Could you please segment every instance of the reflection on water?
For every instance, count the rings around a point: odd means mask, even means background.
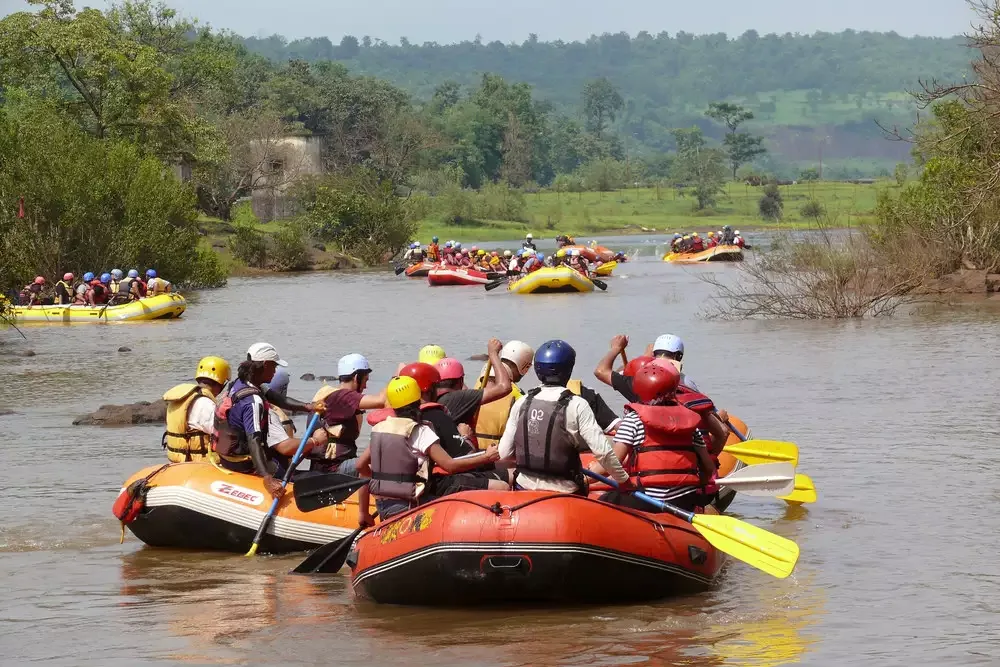
[[[231,282],[229,288],[197,294],[182,321],[29,329],[27,343],[2,330],[4,351],[34,349],[35,358],[0,354],[0,408],[17,412],[0,418],[5,437],[0,452],[0,481],[6,508],[0,524],[0,573],[5,584],[0,641],[4,664],[198,665],[205,664],[308,665],[564,665],[997,664],[998,648],[995,557],[1000,548],[1000,520],[992,508],[994,471],[1000,466],[995,399],[1000,391],[994,347],[999,300],[949,299],[961,305],[924,305],[891,320],[855,322],[716,322],[697,317],[710,295],[698,275],[736,276],[735,266],[675,267],[658,261],[665,238],[627,238],[608,245],[640,250],[639,260],[621,267],[605,293],[524,297],[472,288],[435,288],[388,274],[312,274]],[[426,610],[354,603],[346,576],[306,577],[286,574],[301,559],[198,554],[141,548],[130,534],[123,546],[110,507],[121,484],[133,471],[161,460],[160,427],[72,428],[71,419],[100,405],[152,399],[190,376],[200,356],[218,353],[234,361],[258,338],[272,342],[291,364],[291,396],[310,398],[319,384],[297,379],[302,372],[333,376],[337,358],[351,351],[365,352],[375,367],[371,385],[382,386],[400,361],[409,361],[422,344],[436,342],[461,359],[483,352],[488,337],[520,338],[536,345],[548,338],[565,337],[578,349],[579,376],[592,386],[591,370],[620,329],[632,336],[631,354],[667,330],[686,339],[685,369],[717,402],[747,420],[757,437],[798,442],[803,472],[810,473],[821,495],[818,505],[794,508],[766,499],[739,498],[731,509],[742,518],[799,542],[802,554],[796,573],[780,582],[739,563],[729,563],[715,588],[699,595],[647,605],[617,605],[614,582],[595,576],[579,584],[593,591],[594,606],[579,608]],[[623,403],[605,390],[613,408]]]

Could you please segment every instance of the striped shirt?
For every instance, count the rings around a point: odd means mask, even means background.
[[[629,457],[633,456],[636,448],[642,445],[646,437],[644,425],[636,412],[626,410],[626,415],[620,420],[613,442],[625,445],[629,448]],[[701,486],[669,487],[646,487],[642,491],[655,498],[666,501],[673,500],[691,493],[700,492]],[[693,447],[707,448],[704,437],[700,430],[695,430],[692,439]]]

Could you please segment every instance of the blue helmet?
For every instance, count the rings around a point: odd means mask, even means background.
[[[438,243],[439,239],[437,236],[433,236],[432,238],[432,242],[434,243]]]
[[[278,366],[271,381],[261,386],[267,391],[271,391],[283,397],[287,395],[287,391],[290,379],[289,374],[285,367]]]
[[[412,242],[410,246],[411,248],[415,249],[421,247],[421,244],[418,242]]]
[[[128,274],[127,274],[129,278],[138,278],[139,274],[137,270],[133,269],[128,271]]]
[[[88,272],[84,274],[83,279],[84,282],[91,282],[95,277],[94,273],[90,272]]]
[[[453,246],[453,242],[452,241],[447,241],[445,244],[446,249],[447,248],[451,248]]]
[[[453,246],[456,249],[461,249],[462,245],[460,242],[455,242]]]
[[[123,273],[120,269],[112,269],[111,274],[112,278],[116,280],[121,280]]]
[[[537,255],[536,256],[539,261],[543,261],[545,259],[545,255],[543,253],[539,252],[535,254]]]
[[[157,276],[157,272],[153,269],[148,269],[146,272],[146,277],[149,278],[156,278]]]
[[[554,385],[565,385],[571,377],[576,358],[575,350],[569,344],[562,340],[551,340],[542,344],[535,353],[534,362],[534,367],[537,377],[543,384]]]
[[[108,273],[103,273],[100,277],[100,282],[104,284],[107,284],[111,282],[111,275]]]

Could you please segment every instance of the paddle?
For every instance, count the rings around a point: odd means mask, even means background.
[[[306,428],[297,450],[293,457],[282,478],[281,485],[283,489],[287,486],[289,478],[301,460],[304,453],[305,446],[309,438],[318,424],[320,417],[319,413],[314,413]],[[274,499],[268,512],[263,519],[253,540],[251,547],[245,555],[250,558],[256,554],[261,540],[276,511],[281,498],[279,497]]]
[[[490,291],[502,285],[507,283],[506,277],[493,281],[484,285],[486,291]]]
[[[407,267],[405,266],[401,266],[395,265],[394,269],[395,273],[397,276],[401,274],[405,271]]]
[[[310,553],[305,560],[292,570],[292,573],[305,574],[315,573],[330,574],[338,572],[343,566],[354,542],[360,533],[364,531],[365,527],[360,527],[344,538],[329,542],[319,547]]]
[[[309,476],[295,482],[292,487],[295,504],[300,511],[307,512],[343,502],[361,487],[368,483],[368,480],[335,473]]]
[[[626,489],[640,499],[691,524],[708,542],[721,551],[778,578],[785,578],[793,571],[799,555],[799,547],[795,542],[730,516],[691,513],[637,491]],[[583,474],[616,488],[620,487],[618,482],[583,468]]]
[[[606,283],[595,277],[590,278],[592,283],[602,291],[606,291],[608,286]]]
[[[810,477],[804,474],[796,474],[794,480],[794,491],[786,495],[778,497],[788,503],[797,505],[816,502],[817,498],[816,490]]]
[[[792,464],[785,462],[781,462],[746,466],[717,481],[718,485],[728,487],[746,495],[756,496],[781,497],[791,493],[795,488],[795,469]]]
[[[778,441],[773,441],[752,439],[738,443],[726,445],[724,451],[736,457],[745,463],[749,465],[779,462],[787,462],[793,465],[798,465],[798,448],[794,443]]]

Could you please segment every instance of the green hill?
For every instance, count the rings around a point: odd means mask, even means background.
[[[478,84],[483,73],[498,73],[508,80],[532,84],[536,98],[549,102],[561,114],[579,116],[581,90],[587,81],[605,76],[618,87],[627,102],[613,128],[637,153],[665,151],[673,146],[668,129],[699,124],[709,136],[720,137],[720,128],[704,117],[703,111],[710,101],[731,100],[745,104],[757,117],[746,129],[766,135],[772,155],[765,167],[786,175],[823,160],[831,177],[872,175],[907,157],[908,145],[884,141],[876,124],[911,126],[917,109],[906,92],[919,89],[919,80],[959,80],[968,72],[970,56],[962,38],[902,37],[894,33],[855,32],[769,35],[749,31],[735,39],[723,34],[607,34],[579,42],[540,42],[533,38],[519,44],[471,41],[448,45],[401,43],[397,45],[347,36],[336,46],[324,37],[288,42],[280,36],[244,39],[247,48],[279,63],[289,59],[342,61],[352,72],[386,79],[426,101],[440,84],[451,80],[468,87]]]

